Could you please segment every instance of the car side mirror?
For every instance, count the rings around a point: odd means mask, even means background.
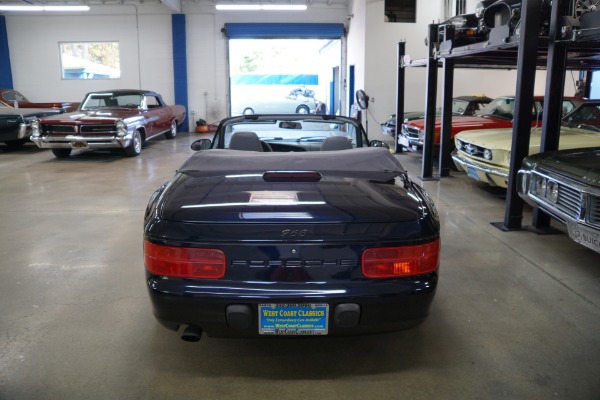
[[[211,146],[211,140],[209,139],[201,139],[194,141],[191,145],[191,149],[195,151],[206,150],[210,148]]]
[[[390,148],[389,145],[384,142],[380,140],[371,140],[369,143],[369,147],[383,147],[388,149]]]

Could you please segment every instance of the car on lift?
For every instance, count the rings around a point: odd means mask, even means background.
[[[4,142],[5,145],[11,148],[16,148],[21,146],[28,142],[31,134],[31,123],[39,118],[51,115],[59,114],[65,111],[60,108],[12,108],[0,103],[0,142]]]
[[[538,208],[566,226],[569,237],[576,242],[595,251],[600,253],[600,147],[563,150],[532,155],[525,158],[517,176],[517,188],[519,196],[532,206]]]
[[[33,122],[31,139],[39,148],[50,148],[57,158],[67,158],[74,149],[123,149],[126,156],[134,157],[141,153],[144,142],[161,135],[168,139],[172,139],[176,136],[178,127],[186,118],[186,108],[181,105],[167,105],[158,93],[146,90],[120,90],[100,91],[88,93],[77,111],[56,116],[43,118]]]
[[[478,129],[488,129],[511,128],[513,124],[513,120],[515,109],[516,98],[513,96],[503,96],[495,99],[478,111],[472,116],[453,116],[451,122],[451,139],[459,132]],[[423,146],[425,135],[425,119],[419,119],[402,123],[401,133],[398,137],[398,144],[409,151],[420,151]],[[533,126],[541,126],[542,120],[543,100],[543,96],[535,96],[532,110]],[[567,113],[583,102],[582,99],[571,97],[565,97],[563,101],[563,113]],[[441,117],[437,117],[435,122],[434,129],[434,146],[439,146],[440,142],[441,122]]]
[[[197,151],[151,197],[144,216],[144,256],[147,286],[155,317],[164,327],[181,332],[183,340],[198,341],[203,332],[212,337],[337,336],[383,332],[414,327],[426,318],[437,287],[440,250],[440,224],[435,205],[422,188],[412,180],[395,156],[379,141],[370,141],[359,122],[347,117],[323,115],[262,115],[233,117],[222,120],[213,139],[201,139],[191,145]]]
[[[472,116],[486,105],[492,101],[492,99],[483,95],[474,95],[470,96],[459,96],[452,99],[452,115],[463,116]],[[394,113],[387,121],[381,124],[382,133],[394,137],[396,130],[396,118]],[[425,118],[425,111],[416,111],[411,112],[405,112],[403,121],[406,122]],[[441,116],[441,107],[436,109],[436,116]]]
[[[22,94],[18,91],[13,89],[0,89],[0,103],[7,107],[16,108],[23,108],[30,109],[34,108],[55,109],[60,109],[64,112],[70,112],[76,110],[80,104],[76,102],[31,102]]]
[[[463,132],[456,135],[455,140],[456,149],[452,154],[453,161],[459,171],[466,172],[469,177],[477,181],[504,188],[508,187],[508,179],[510,163],[510,155],[512,143],[512,129],[488,129],[486,130],[475,130]],[[563,117],[560,133],[559,149],[583,148],[600,146],[600,101],[587,101]],[[541,127],[536,127],[531,130],[529,154],[535,154],[539,153],[541,142]]]

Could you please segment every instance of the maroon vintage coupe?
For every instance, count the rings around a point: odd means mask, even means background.
[[[155,92],[144,90],[113,90],[87,93],[78,111],[41,119],[33,123],[31,140],[40,148],[50,148],[56,157],[61,158],[68,157],[73,149],[124,149],[126,155],[132,157],[139,155],[144,142],[162,134],[169,140],[176,136],[178,126],[186,119],[186,108],[181,105],[166,105],[161,96]]]

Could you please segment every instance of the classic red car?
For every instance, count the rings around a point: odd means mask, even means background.
[[[26,97],[16,90],[8,89],[0,89],[0,103],[13,108],[56,108],[64,110],[64,112],[68,112],[75,111],[78,107],[80,103],[74,102],[41,102],[43,103],[29,101]]]
[[[453,138],[459,132],[476,129],[512,128],[515,103],[515,97],[507,96],[503,96],[495,99],[473,116],[453,116],[451,124],[451,137]],[[398,144],[410,151],[417,151],[422,148],[424,139],[425,123],[424,119],[408,121],[402,125],[401,133],[398,137]],[[534,105],[532,109],[532,126],[541,126],[542,121],[543,101],[543,96],[536,96],[534,99]],[[570,97],[563,98],[563,114],[571,111],[584,101],[582,99]],[[435,123],[435,129],[434,144],[438,147],[440,143],[441,117],[437,117]]]
[[[168,139],[172,139],[177,135],[177,126],[185,120],[187,110],[181,105],[166,105],[161,96],[153,91],[132,89],[93,92],[86,95],[78,111],[41,119],[32,123],[32,134],[31,139],[39,148],[50,148],[56,157],[61,158],[68,157],[73,149],[99,149],[122,148],[127,156],[134,157],[141,153],[143,142],[162,134]]]

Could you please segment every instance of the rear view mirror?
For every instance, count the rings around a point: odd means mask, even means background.
[[[293,121],[283,121],[279,123],[279,128],[286,129],[302,129],[302,127],[301,123]]]

